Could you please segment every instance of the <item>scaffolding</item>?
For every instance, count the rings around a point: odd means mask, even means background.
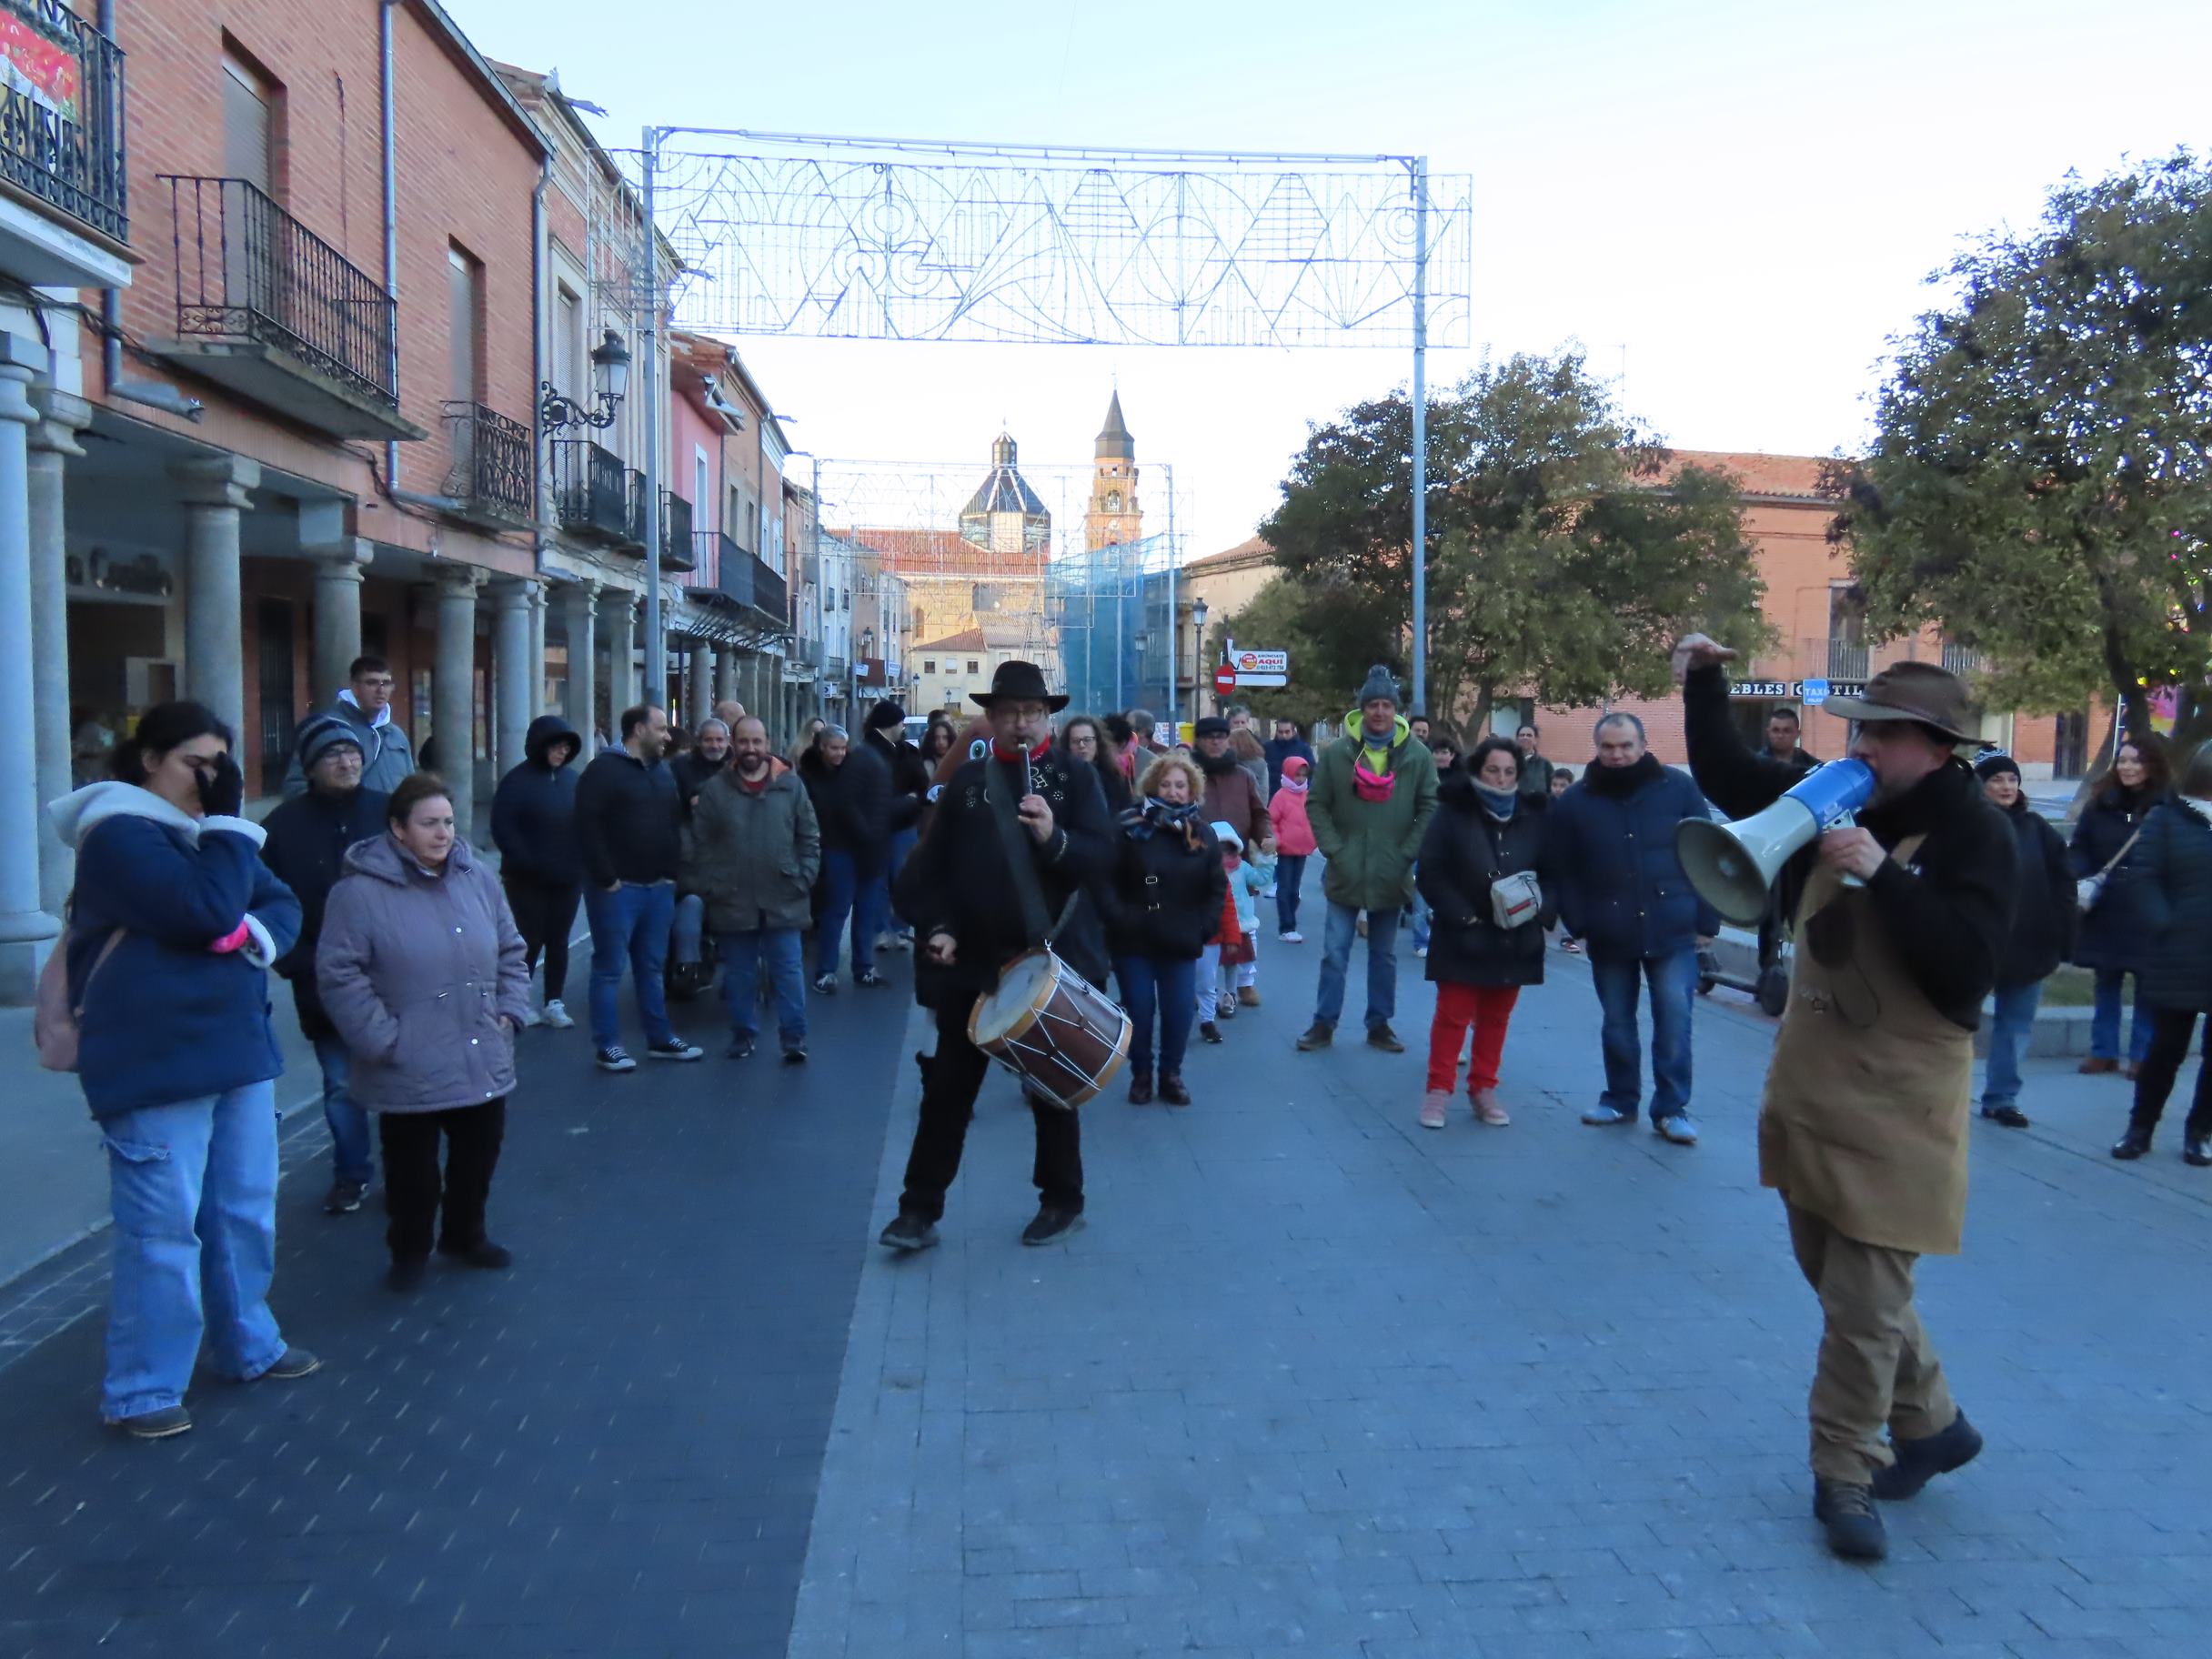
[[[1173,705],[1171,682],[1175,651],[1173,537],[1162,534],[1127,543],[1071,552],[1052,560],[1046,574],[1045,616],[1073,709],[1099,714],[1141,707],[1162,714]]]

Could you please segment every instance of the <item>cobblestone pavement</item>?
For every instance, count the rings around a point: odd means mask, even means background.
[[[1699,1148],[1674,1149],[1643,1128],[1593,1131],[1575,1121],[1598,1089],[1595,1004],[1583,963],[1553,955],[1551,985],[1524,995],[1506,1057],[1511,1129],[1418,1128],[1419,1057],[1378,1054],[1350,1027],[1325,1054],[1292,1051],[1312,993],[1313,950],[1269,944],[1261,976],[1270,1002],[1190,1066],[1199,1104],[1181,1113],[1107,1099],[1086,1111],[1091,1225],[1063,1249],[1021,1250],[1031,1137],[1018,1112],[984,1111],[936,1252],[870,1263],[862,1278],[793,1634],[794,1659],[938,1654],[978,1659],[1182,1654],[1457,1659],[1483,1655],[2192,1655],[2212,1651],[2212,1482],[2204,1381],[2212,1354],[2203,1277],[2212,1182],[2179,1164],[2176,1123],[2152,1161],[2122,1167],[2103,1155],[2127,1106],[2124,1086],[2039,1065],[2023,1102],[2038,1125],[2025,1134],[1977,1122],[1967,1254],[1924,1265],[1921,1302],[1960,1394],[1990,1442],[1979,1463],[1889,1512],[1894,1558],[1872,1571],[1831,1560],[1810,1520],[1803,1406],[1817,1332],[1816,1306],[1791,1264],[1778,1201],[1756,1187],[1752,1128],[1772,1027],[1717,997],[1697,1018]],[[891,1212],[915,1091],[902,1077],[875,1215]],[[1399,1029],[1418,1051],[1431,998],[1405,959]]]
[[[330,1365],[301,1384],[197,1388],[194,1434],[153,1447],[120,1443],[94,1423],[100,1321],[59,1319],[0,1379],[0,1654],[628,1655],[1071,1656],[1865,1654],[2198,1656],[2212,1625],[2212,1475],[2202,1383],[2212,1352],[2202,1275],[2212,1184],[2179,1164],[2175,1124],[2153,1161],[2110,1162],[2125,1087],[2031,1067],[2026,1134],[1978,1124],[1967,1254],[1924,1267],[1922,1303],[1963,1399],[1990,1436],[1982,1462],[1890,1514],[1894,1559],[1872,1571],[1831,1561],[1808,1517],[1802,1406],[1818,1322],[1751,1155],[1752,1121],[1772,1029],[1724,992],[1699,1010],[1699,1148],[1574,1121],[1598,1083],[1594,1003],[1583,963],[1554,955],[1552,984],[1524,996],[1506,1060],[1512,1129],[1415,1125],[1429,993],[1402,961],[1403,1057],[1358,1043],[1299,1057],[1314,950],[1272,945],[1262,968],[1268,1001],[1192,1056],[1193,1110],[1097,1102],[1085,1113],[1091,1224],[1063,1247],[1025,1252],[1015,1238],[1032,1208],[1028,1119],[1003,1078],[988,1086],[938,1250],[901,1262],[868,1243],[892,1209],[915,1106],[914,1021],[898,992],[817,1003],[816,1064],[800,1075],[720,1061],[608,1080],[582,1070],[582,1034],[530,1033],[493,1220],[521,1259],[511,1276],[443,1272],[411,1303],[380,1291],[377,1218],[322,1218],[317,1165],[284,1192],[277,1312]],[[96,1239],[0,1293],[9,1298],[97,1295]]]
[[[679,1021],[709,1049],[706,1061],[610,1079],[589,1069],[586,1032],[528,1031],[490,1222],[518,1258],[511,1274],[441,1271],[411,1300],[384,1291],[380,1214],[325,1218],[321,1129],[289,1141],[280,1212],[276,1309],[288,1336],[324,1356],[326,1370],[304,1382],[234,1387],[203,1374],[189,1401],[198,1426],[177,1441],[131,1444],[96,1424],[107,1235],[96,1235],[0,1292],[0,1327],[29,1332],[0,1380],[0,1654],[315,1655],[770,1655],[783,1654],[869,1222],[903,1021],[904,991],[851,992],[815,1007],[812,1065],[725,1061],[718,1010],[696,1003]]]

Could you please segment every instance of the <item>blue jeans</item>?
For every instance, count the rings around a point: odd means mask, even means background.
[[[796,928],[773,928],[717,933],[723,961],[723,994],[734,1040],[750,1040],[758,1030],[759,964],[764,957],[769,967],[782,1048],[786,1053],[803,1047],[807,1034],[805,990],[800,930]]]
[[[136,1109],[101,1121],[109,1165],[115,1234],[102,1412],[112,1422],[181,1404],[205,1337],[214,1371],[239,1381],[257,1377],[281,1356],[287,1346],[266,1301],[273,1273],[278,1152],[274,1084],[266,1081],[216,1095]]]
[[[613,893],[594,887],[587,891],[587,915],[594,949],[589,988],[590,1021],[595,1047],[603,1050],[620,1045],[618,992],[626,959],[632,973],[638,1008],[649,1044],[665,1044],[676,1041],[666,1010],[663,979],[675,906],[674,883],[637,884],[625,882]]]
[[[1995,1014],[1990,1026],[1985,1084],[1981,1103],[1985,1111],[2016,1105],[2023,1081],[2018,1071],[2019,1060],[2030,1034],[2041,996],[2042,983],[2038,981],[2019,987],[1996,990],[1994,1000]]]
[[[2128,969],[2099,968],[2095,970],[2090,1054],[2094,1057],[2117,1061],[2120,1056],[2123,979],[2135,971]],[[2140,977],[2136,975],[2136,1000],[2132,1003],[2127,1060],[2139,1065],[2149,1050],[2153,1022],[2148,1010],[2140,1006]]]
[[[1295,932],[1304,870],[1309,855],[1281,854],[1278,858],[1276,875],[1276,902],[1279,933]]]
[[[672,912],[670,941],[673,959],[677,964],[689,966],[700,962],[706,921],[705,900],[700,894],[691,893],[678,900]]]
[[[1330,900],[1327,905],[1323,955],[1319,979],[1314,1022],[1333,1029],[1342,1014],[1350,956],[1357,932],[1358,910]],[[1368,912],[1366,1026],[1371,1030],[1387,1023],[1394,1014],[1396,972],[1394,945],[1401,912],[1399,906]]]
[[[898,915],[890,901],[890,890],[895,884],[906,860],[918,843],[919,827],[911,827],[892,833],[885,877],[885,915],[891,918],[902,930],[911,931],[911,924]]]
[[[820,875],[824,885],[824,900],[818,923],[816,975],[836,974],[849,917],[850,921],[853,968],[856,974],[873,970],[876,940],[889,921],[889,878],[881,871],[863,880],[859,874],[854,854],[846,851],[824,850]]]
[[[334,1180],[368,1185],[374,1178],[371,1129],[367,1112],[350,1096],[350,1055],[341,1040],[333,1037],[315,1040],[313,1045],[323,1080],[322,1107],[333,1144]]]
[[[1158,1068],[1161,1076],[1180,1077],[1195,1014],[1199,961],[1135,956],[1116,957],[1114,964],[1124,1004],[1134,1027],[1128,1055],[1131,1072],[1150,1077],[1154,1071],[1154,1016],[1157,1010],[1159,1029]]]
[[[1414,948],[1418,950],[1426,949],[1430,943],[1431,925],[1433,911],[1427,901],[1417,891],[1409,915]]]
[[[1637,1114],[1641,1091],[1641,1051],[1637,1010],[1641,982],[1647,978],[1651,987],[1654,1086],[1650,1111],[1654,1122],[1686,1111],[1692,1094],[1692,1017],[1698,974],[1694,945],[1668,954],[1647,958],[1595,958],[1590,963],[1602,1010],[1602,1046],[1606,1085],[1600,1101],[1632,1118]]]

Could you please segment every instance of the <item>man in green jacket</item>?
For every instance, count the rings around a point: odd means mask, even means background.
[[[1398,685],[1386,667],[1373,667],[1361,690],[1359,713],[1346,718],[1347,735],[1322,749],[1306,803],[1311,828],[1326,865],[1322,884],[1328,910],[1314,1021],[1297,1043],[1302,1051],[1330,1046],[1344,1001],[1349,960],[1362,912],[1367,916],[1367,1041],[1392,1053],[1404,1051],[1390,1024],[1395,1000],[1395,940],[1400,916],[1413,893],[1413,863],[1436,803],[1438,780],[1433,755],[1401,716]]]

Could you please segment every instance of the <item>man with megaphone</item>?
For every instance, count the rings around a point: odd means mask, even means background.
[[[1957,1252],[1964,1222],[1975,1033],[2011,922],[2015,838],[1956,750],[1976,739],[1965,682],[1932,663],[1903,662],[1877,673],[1859,697],[1831,697],[1826,708],[1856,722],[1847,761],[1805,776],[1746,749],[1729,719],[1724,666],[1735,653],[1696,633],[1675,647],[1692,771],[1709,800],[1735,819],[1735,847],[1684,859],[1692,880],[1724,914],[1743,910],[1746,870],[1795,890],[1799,947],[1758,1121],[1761,1183],[1782,1192],[1796,1261],[1821,1300],[1825,1328],[1809,1402],[1815,1513],[1835,1553],[1867,1560],[1886,1554],[1885,1531],[1874,1501],[1910,1498],[1933,1476],[1960,1468],[1980,1452],[1983,1439],[1952,1401],[1938,1358],[1912,1303],[1917,1257]]]

